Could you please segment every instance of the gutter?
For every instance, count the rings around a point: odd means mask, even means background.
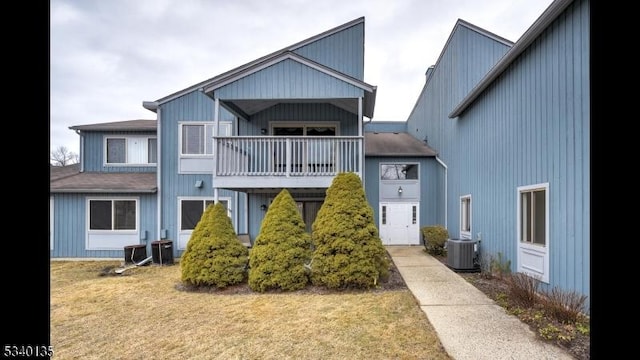
[[[447,193],[448,195],[448,167],[436,154],[435,159],[444,169],[445,171],[445,176],[444,193],[445,197],[444,204],[444,225],[448,230],[448,213],[447,209],[448,199]]]
[[[547,28],[574,0],[555,0],[518,40],[513,46],[494,66],[471,91],[451,112],[448,116],[450,118],[455,118],[462,114],[469,106],[472,102],[476,100],[482,92],[488,88],[490,84],[498,78],[520,54],[522,54]]]
[[[79,152],[80,150],[79,160],[80,166],[79,171],[80,173],[84,172],[83,156],[84,154],[84,138],[80,130],[75,130],[76,134],[78,134],[80,139],[80,147]]]
[[[161,148],[162,150],[161,141],[161,110],[158,102],[152,101],[143,101],[143,107],[148,110],[155,112],[157,114],[156,137],[156,143],[157,147],[156,154],[156,181],[157,179],[156,189],[158,194],[157,199],[157,208],[156,213],[157,229],[156,238],[161,239],[161,230],[162,218],[161,214],[162,208],[161,179]]]

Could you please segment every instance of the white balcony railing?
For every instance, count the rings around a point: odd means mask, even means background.
[[[337,136],[333,137],[319,136],[300,136],[296,137],[276,136],[234,136],[232,137],[215,137],[213,141],[217,144],[216,161],[214,172],[216,176],[331,176],[341,172],[352,172],[361,173],[363,160],[362,147],[363,138],[356,136]]]

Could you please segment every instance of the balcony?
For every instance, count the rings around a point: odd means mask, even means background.
[[[361,176],[363,164],[363,137],[355,136],[235,136],[233,137],[215,137],[216,155],[214,162],[214,185],[219,188],[226,188],[254,192],[258,189],[281,188],[325,188],[329,186],[334,176],[340,172],[354,172]]]

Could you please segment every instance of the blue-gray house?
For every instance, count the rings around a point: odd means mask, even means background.
[[[408,119],[404,121],[373,121],[377,88],[364,80],[364,18],[359,18],[154,101],[142,102],[156,119],[123,121],[71,127],[81,136],[80,165],[51,171],[51,256],[55,258],[78,257],[122,258],[124,246],[164,239],[174,241],[174,255],[179,257],[208,202],[223,201],[237,233],[255,240],[268,205],[282,188],[287,188],[296,200],[309,229],[323,201],[326,189],[338,172],[348,171],[360,174],[384,244],[421,244],[420,226],[444,224],[452,237],[479,240],[483,252],[511,260],[512,269],[540,277],[544,287],[556,286],[588,295],[590,278],[589,87],[589,0],[555,0],[516,43],[458,19],[436,63],[426,70],[425,84]]]

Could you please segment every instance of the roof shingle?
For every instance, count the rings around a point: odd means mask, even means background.
[[[394,156],[421,157],[432,157],[437,155],[436,151],[423,142],[404,132],[391,132],[387,133],[379,132],[365,132],[365,156],[385,156],[389,157]]]
[[[79,172],[74,175],[54,179],[52,176],[50,183],[50,192],[53,193],[148,193],[155,193],[157,190],[156,173],[119,173]]]

